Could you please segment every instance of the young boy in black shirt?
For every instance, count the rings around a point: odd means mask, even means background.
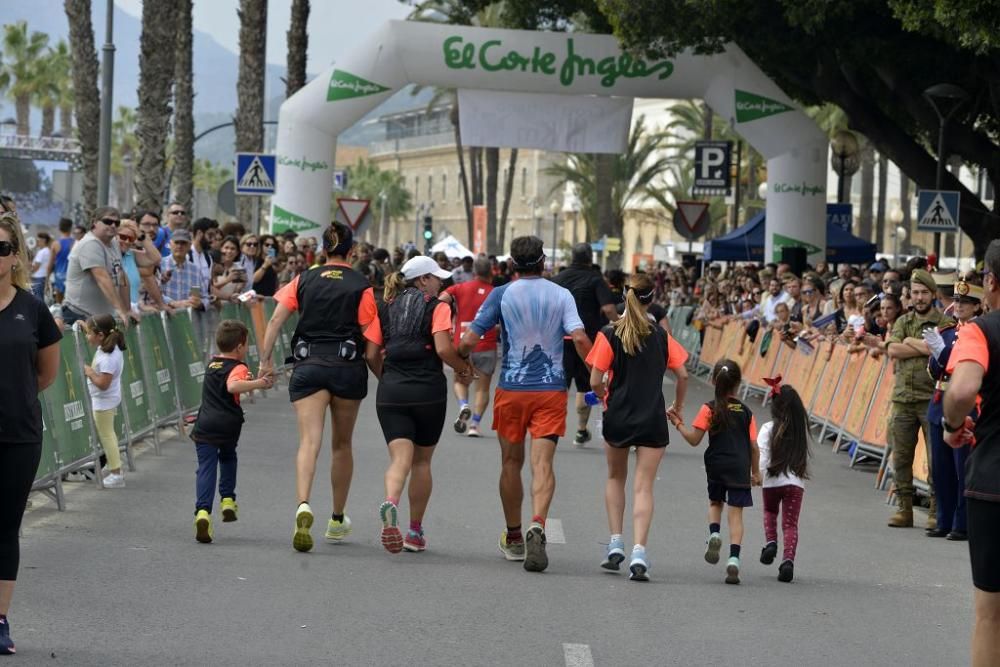
[[[254,380],[244,360],[247,352],[248,329],[243,323],[235,320],[223,320],[217,329],[216,343],[220,353],[209,362],[204,378],[201,407],[190,438],[196,443],[198,462],[196,489],[195,535],[198,542],[210,543],[213,538],[211,515],[217,474],[223,522],[237,521],[238,507],[235,500],[237,465],[236,451],[244,418],[239,395],[258,389],[269,389],[273,384],[273,378],[265,376]]]

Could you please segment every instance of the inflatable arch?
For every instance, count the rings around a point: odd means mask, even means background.
[[[738,48],[730,44],[723,53],[704,57],[686,51],[671,59],[646,61],[622,52],[614,36],[486,29],[391,20],[372,36],[367,45],[322,74],[282,104],[278,124],[276,192],[272,200],[272,229],[278,232],[290,229],[306,235],[319,235],[330,217],[336,136],[405,85],[412,83],[446,88],[633,98],[702,98],[768,160],[766,257],[777,258],[783,245],[805,246],[814,261],[825,257],[825,224],[827,139],[817,126]]]

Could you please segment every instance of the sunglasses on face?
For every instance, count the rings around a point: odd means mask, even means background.
[[[250,241],[252,242],[247,242],[243,244],[246,247],[257,247],[258,243],[254,241]]]
[[[119,234],[119,238],[121,241],[130,242],[134,242],[136,239],[136,237],[130,235],[124,234]]]
[[[7,257],[13,253],[15,248],[13,243],[6,241],[0,241],[0,257]]]
[[[815,293],[815,290],[809,289],[805,289],[801,291],[802,294],[807,295],[811,295]]]
[[[169,212],[172,215],[186,215],[187,212],[184,210],[174,210]]]
[[[121,222],[119,219],[109,218],[103,218],[99,221],[108,226],[112,226],[116,227],[120,226]]]

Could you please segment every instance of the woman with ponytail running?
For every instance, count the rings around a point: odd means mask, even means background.
[[[327,263],[305,271],[276,293],[277,308],[268,325],[260,354],[261,362],[259,377],[271,377],[274,372],[272,351],[282,326],[294,311],[300,316],[292,341],[294,367],[289,383],[289,395],[298,418],[299,445],[296,463],[298,500],[292,546],[298,551],[307,552],[314,548],[311,527],[315,519],[309,501],[327,413],[331,413],[333,427],[331,477],[333,505],[325,536],[328,542],[341,542],[352,530],[345,509],[353,473],[352,436],[360,404],[367,394],[368,378],[363,352],[363,333],[377,317],[374,295],[367,279],[351,268],[348,258],[353,246],[353,234],[348,226],[335,222],[323,232],[323,249],[328,258]]]
[[[606,556],[601,565],[604,569],[617,571],[624,558],[623,526],[629,450],[636,447],[635,479],[633,485],[633,546],[629,566],[631,581],[649,581],[649,563],[645,550],[653,511],[653,487],[659,465],[668,442],[668,423],[662,388],[662,376],[669,369],[678,374],[674,406],[682,405],[686,391],[687,375],[683,371],[688,354],[647,313],[656,289],[653,281],[646,274],[635,274],[625,289],[625,308],[623,317],[601,329],[586,362],[591,365],[590,383],[596,396],[605,399],[606,409],[603,419],[603,432],[608,469],[605,497],[611,535]]]

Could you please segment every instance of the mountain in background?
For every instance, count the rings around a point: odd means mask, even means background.
[[[195,135],[213,126],[231,121],[237,106],[236,84],[239,64],[238,55],[219,44],[211,35],[196,29],[193,36]],[[122,105],[134,107],[138,104],[140,20],[116,7],[114,11],[114,108]],[[29,31],[47,32],[51,43],[68,38],[69,28],[62,0],[34,0],[30,3],[14,3],[14,7],[7,7],[0,22],[8,23],[27,20]],[[364,125],[366,121],[382,115],[425,106],[430,98],[430,92],[413,97],[408,90],[403,90],[342,134],[338,142],[344,145],[367,146],[371,141],[381,139],[378,126]],[[233,162],[235,134],[231,128],[226,128],[206,137],[196,144],[196,157],[219,163]],[[268,101],[265,116],[266,120],[277,120],[280,105],[284,98],[284,66],[268,65],[266,70],[265,91]],[[94,3],[92,20],[95,32],[95,44],[100,61],[104,42],[104,3]],[[14,116],[14,102],[4,96],[0,102],[0,117]],[[33,109],[31,122],[34,134],[40,126],[40,113]],[[266,148],[273,148],[275,128],[268,127]]]

